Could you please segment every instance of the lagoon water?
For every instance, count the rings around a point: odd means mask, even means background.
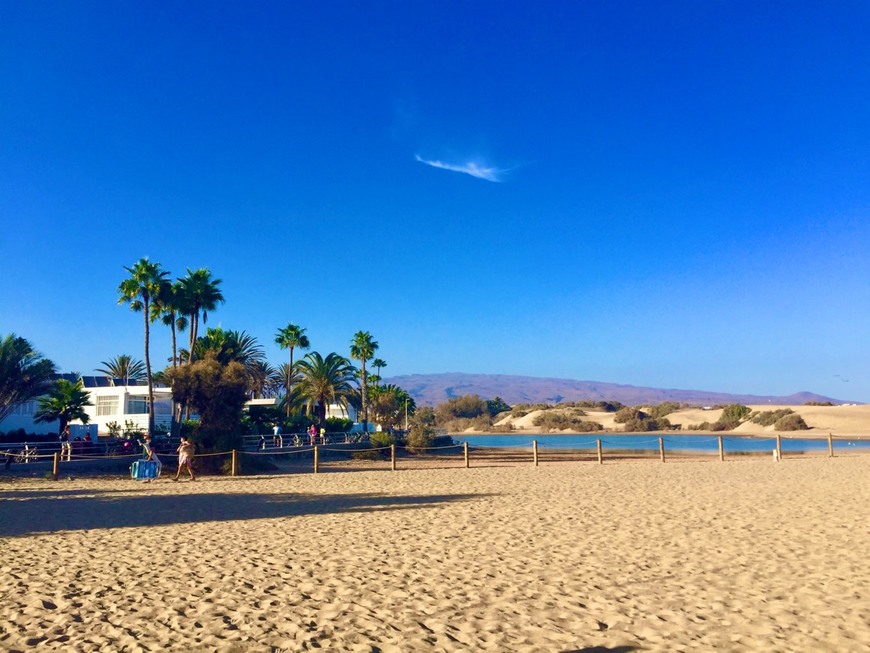
[[[647,433],[628,434],[599,433],[584,435],[527,435],[505,434],[470,435],[452,435],[454,441],[466,442],[473,447],[512,448],[532,448],[532,441],[537,441],[539,449],[577,450],[596,449],[596,442],[600,439],[604,450],[610,449],[650,451],[659,451],[659,436]],[[667,435],[663,437],[665,450],[704,453],[718,452],[718,435]],[[776,447],[776,437],[759,437],[723,435],[723,446],[725,453],[770,451]],[[814,451],[828,450],[827,436],[818,439],[782,437],[781,444],[783,452]],[[834,452],[846,453],[858,450],[865,452],[870,450],[870,439],[833,438]]]

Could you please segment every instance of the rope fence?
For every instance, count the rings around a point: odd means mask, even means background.
[[[614,462],[657,459],[662,463],[675,459],[699,459],[717,457],[720,461],[751,456],[771,455],[775,462],[809,453],[826,453],[829,458],[859,450],[870,452],[867,438],[827,435],[827,451],[819,447],[783,449],[783,442],[826,442],[823,438],[784,438],[778,434],[773,437],[719,435],[714,437],[674,441],[665,436],[646,438],[623,436],[619,439],[599,438],[583,443],[572,443],[570,447],[551,443],[543,445],[536,439],[496,446],[473,446],[466,442],[421,448],[393,445],[374,447],[364,441],[351,441],[322,444],[260,447],[262,439],[258,435],[255,448],[195,454],[194,460],[222,457],[230,462],[225,470],[231,477],[251,472],[285,473],[389,469],[412,469],[417,468],[510,466],[573,462]],[[51,461],[51,475],[56,481],[63,467],[73,468],[88,462],[130,463],[143,457],[140,453],[108,453],[108,447],[101,453],[72,453],[48,442],[42,447],[18,443],[0,445],[0,452],[5,449],[5,469],[14,463],[32,468]],[[164,449],[159,455],[171,461],[175,456]],[[855,449],[849,447],[857,441],[862,445]],[[704,450],[696,445],[709,445]]]

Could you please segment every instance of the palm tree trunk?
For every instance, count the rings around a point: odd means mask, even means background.
[[[172,366],[174,370],[177,366],[177,347],[176,318],[174,310],[171,314],[172,321],[170,325],[171,327],[172,349]],[[179,420],[177,415],[178,409],[174,397],[172,399],[170,433],[172,437],[178,435],[178,430]]]
[[[148,387],[149,403],[148,411],[149,415],[148,420],[148,433],[153,436],[154,432],[154,404],[153,383],[150,356],[150,343],[149,302],[147,297],[144,302],[144,310],[143,310],[145,330],[145,355],[146,371]]]
[[[290,403],[291,393],[293,358],[293,348],[291,345],[290,349],[287,382],[285,387],[287,395],[286,400],[286,412],[288,419],[291,414],[291,407]]]
[[[365,356],[363,356],[361,360],[362,376],[362,385],[361,383],[362,393],[361,401],[363,412],[363,417],[364,433],[368,434],[368,417],[367,394],[367,386],[365,366]]]

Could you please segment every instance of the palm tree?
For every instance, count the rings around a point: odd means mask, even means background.
[[[381,378],[381,369],[387,366],[387,363],[383,359],[379,358],[375,358],[372,362],[372,366],[376,367],[377,372],[378,382],[380,382]]]
[[[93,405],[89,399],[89,393],[85,391],[80,380],[76,383],[62,378],[57,380],[54,387],[50,389],[48,395],[39,399],[39,408],[34,415],[34,421],[38,423],[46,422],[59,421],[59,428],[58,435],[62,434],[69,422],[73,420],[79,420],[86,425],[89,421],[89,415],[84,411],[84,407]]]
[[[192,355],[188,357],[187,363],[191,363],[196,355],[195,345],[197,340],[200,318],[203,324],[207,323],[208,312],[216,309],[217,305],[224,302],[224,298],[219,288],[222,281],[218,279],[213,279],[210,271],[206,267],[191,271],[188,267],[186,276],[179,280],[181,291],[182,302],[188,312],[189,324],[189,345],[188,350]]]
[[[353,386],[356,370],[348,359],[336,353],[330,353],[324,358],[317,352],[311,352],[297,363],[300,376],[296,391],[310,412],[314,412],[321,426],[325,423],[327,405],[335,403],[346,409],[355,393]]]
[[[165,325],[170,327],[171,333],[172,354],[171,363],[175,368],[179,362],[177,342],[177,333],[183,331],[187,328],[189,321],[188,315],[189,311],[180,280],[173,283],[166,281],[161,286],[158,298],[153,301],[152,308],[152,316],[153,320],[159,319]]]
[[[126,354],[121,354],[113,359],[100,363],[105,367],[95,369],[95,371],[106,375],[114,379],[122,380],[125,386],[130,385],[131,381],[136,382],[142,380],[146,375],[145,364],[141,361],[137,360]]]
[[[288,325],[278,331],[275,341],[282,349],[289,349],[289,366],[287,370],[285,387],[287,399],[291,397],[292,380],[293,370],[293,353],[295,348],[303,349],[307,349],[311,346],[305,333],[306,329],[292,323],[288,323]],[[291,408],[291,404],[289,400],[286,403],[286,412],[288,418],[290,416]]]
[[[11,334],[0,338],[0,423],[17,407],[23,403],[43,395],[51,388],[56,370],[54,363],[42,357],[25,338]]]
[[[145,340],[144,344],[146,372],[149,398],[149,433],[154,433],[154,406],[153,381],[150,357],[150,324],[153,318],[151,311],[151,300],[157,297],[168,273],[162,269],[160,264],[150,262],[146,256],[131,267],[124,267],[131,276],[122,281],[118,288],[119,296],[118,304],[128,303],[134,312],[142,312],[144,317],[144,324]]]
[[[240,363],[248,369],[252,369],[261,361],[265,360],[264,352],[256,337],[248,334],[244,331],[225,330],[221,327],[213,328],[209,327],[203,337],[198,338],[194,350],[194,358],[201,359],[210,351],[214,353],[216,360],[224,366],[234,361]]]
[[[250,382],[250,391],[254,399],[272,395],[276,382],[280,384],[280,378],[277,371],[265,360],[256,360],[248,370]]]
[[[358,331],[354,336],[351,342],[350,351],[351,358],[356,359],[361,361],[361,389],[360,393],[363,418],[364,432],[368,433],[368,413],[367,390],[366,367],[366,361],[372,358],[379,345],[373,339],[370,333],[365,331]]]

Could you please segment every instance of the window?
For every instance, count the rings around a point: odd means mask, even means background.
[[[148,414],[149,412],[148,406],[150,405],[147,397],[130,397],[128,400],[128,407],[127,414]]]
[[[96,416],[116,415],[118,411],[118,396],[98,396],[96,399]]]

